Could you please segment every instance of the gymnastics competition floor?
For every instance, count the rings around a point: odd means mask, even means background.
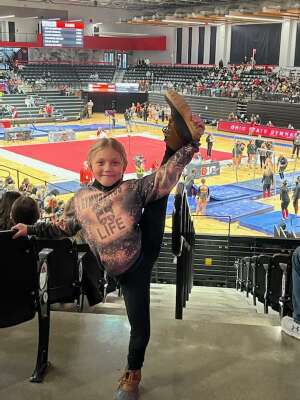
[[[135,177],[134,156],[139,155],[144,155],[146,171],[150,169],[154,162],[160,162],[164,152],[165,145],[162,139],[161,126],[151,122],[147,124],[136,122],[133,126],[133,132],[128,136],[122,115],[118,117],[117,128],[112,131],[107,123],[105,116],[97,114],[91,120],[53,125],[49,124],[35,126],[34,139],[29,142],[22,142],[8,143],[1,139],[2,133],[0,129],[0,176],[5,166],[19,170],[19,179],[22,180],[22,173],[32,175],[31,179],[35,184],[40,180],[45,180],[52,183],[66,199],[79,188],[79,171],[90,147],[96,139],[96,130],[100,127],[106,130],[109,136],[118,138],[125,147],[128,157],[127,178]],[[222,162],[221,175],[207,178],[207,183],[210,188],[211,200],[206,211],[206,216],[194,215],[195,230],[200,233],[221,234],[228,234],[230,221],[230,234],[249,235],[272,235],[274,224],[280,223],[279,203],[278,194],[274,194],[270,199],[262,199],[261,171],[259,167],[250,169],[247,165],[242,165],[237,172],[231,165],[231,153],[235,138],[230,134],[215,132],[215,140],[212,159]],[[76,132],[76,141],[48,143],[47,135],[50,130],[62,130],[70,128]],[[300,175],[300,163],[296,160],[290,160],[287,177],[289,185],[293,184],[296,176]],[[290,156],[291,146],[288,142],[278,141],[275,145],[275,151]],[[168,200],[168,208],[167,229],[170,229],[171,221],[170,215],[173,208],[173,194]],[[292,214],[290,218],[294,231],[300,232],[300,221]],[[201,155],[206,159],[206,143],[204,137]],[[196,208],[195,199],[189,198],[192,213]],[[276,188],[280,188],[280,179],[276,176]]]

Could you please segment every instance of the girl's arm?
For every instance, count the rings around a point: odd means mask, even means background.
[[[63,218],[56,223],[42,222],[38,222],[33,225],[18,224],[11,228],[16,231],[16,233],[13,238],[17,238],[21,236],[31,235],[35,235],[39,237],[46,238],[57,238],[73,236],[81,229],[81,227],[75,215],[74,198],[70,199],[65,208],[65,212]]]
[[[185,166],[191,161],[194,154],[199,151],[198,142],[193,142],[181,148],[168,160],[166,164],[162,165],[156,172],[141,179],[140,180],[138,190],[144,204],[151,202],[168,195],[177,183],[182,173]]]

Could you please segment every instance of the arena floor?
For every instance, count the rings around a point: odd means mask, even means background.
[[[126,147],[129,163],[127,170],[128,177],[135,177],[134,156],[142,153],[146,161],[146,170],[150,169],[153,162],[161,159],[164,151],[163,136],[161,130],[161,126],[151,122],[147,124],[138,121],[132,125],[132,134],[128,136],[122,115],[117,116],[117,129],[113,130],[109,129],[108,120],[103,114],[94,114],[91,119],[73,122],[52,125],[48,124],[41,124],[37,126],[36,137],[29,141],[8,142],[0,139],[0,176],[5,177],[5,166],[19,170],[19,181],[23,179],[25,173],[33,176],[32,182],[37,184],[40,180],[54,183],[65,184],[68,188],[78,187],[79,171],[86,156],[87,150],[96,137],[96,129],[99,125],[104,126],[108,136],[118,138]],[[235,203],[229,202],[231,207],[221,207],[223,214],[228,212],[238,204],[242,208],[230,224],[227,217],[218,218],[218,209],[214,210],[214,218],[194,214],[194,220],[197,233],[249,235],[267,235],[268,231],[264,230],[262,222],[265,217],[265,212],[280,211],[280,204],[278,194],[268,199],[245,200]],[[215,141],[213,149],[213,159],[221,162],[221,175],[207,178],[207,184],[211,187],[218,185],[238,185],[239,190],[249,182],[259,187],[262,173],[259,166],[250,169],[245,163],[237,170],[232,166],[231,153],[234,142],[239,137],[235,137],[230,133],[218,132],[209,126],[206,130],[215,132]],[[53,127],[61,128],[67,125],[76,127],[76,141],[55,143],[48,143],[47,131]],[[289,158],[287,173],[291,174],[290,178],[291,182],[300,172],[300,161],[291,159],[291,144],[285,141],[275,140],[275,155],[284,154]],[[248,215],[257,215],[259,221],[257,225],[258,229],[252,229],[257,226],[247,221]],[[294,228],[299,225],[300,232],[300,221],[291,213],[290,222]],[[280,222],[280,213],[275,213],[272,220],[275,224]],[[202,153],[205,157],[206,144],[204,136]],[[167,230],[171,228],[171,218],[167,218]],[[67,199],[72,194],[63,194],[62,198]],[[17,172],[13,171],[12,175],[16,180]],[[250,210],[250,203],[254,208]],[[210,205],[206,213],[209,214]],[[246,143],[247,138],[243,137]],[[224,190],[230,188],[226,186]]]

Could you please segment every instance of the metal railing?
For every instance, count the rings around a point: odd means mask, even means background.
[[[185,189],[183,183],[178,183],[174,203],[174,208],[172,220],[173,224],[172,233],[172,251],[177,260],[176,275],[176,296],[175,319],[183,319],[183,308],[185,307],[190,295],[193,284],[193,267],[194,253],[195,233],[193,223],[191,217]]]
[[[28,173],[22,172],[19,170],[12,167],[0,164],[0,176],[4,178],[10,176],[12,176],[16,181],[18,190],[20,188],[21,184],[20,185],[21,178],[23,179],[26,177],[33,179],[35,184],[35,182],[40,183],[40,185],[42,185],[46,186],[51,185],[54,189],[56,188],[59,190],[63,190],[63,191],[71,194],[73,192],[65,188],[62,188],[61,186],[43,179],[37,177]],[[3,174],[4,171],[7,174],[9,174],[4,177]]]

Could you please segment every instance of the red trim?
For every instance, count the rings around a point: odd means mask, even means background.
[[[84,29],[84,23],[82,22],[76,22],[60,21],[56,21],[56,27],[59,28],[64,28],[68,29],[69,28],[80,29]]]
[[[21,47],[26,48],[34,48],[43,47],[43,45],[42,34],[37,34],[37,41],[35,42],[16,42],[4,41],[0,41],[0,47],[8,47],[17,48]]]
[[[166,36],[139,37],[108,37],[100,36],[102,37],[92,36],[84,36],[84,48],[87,49],[117,50],[124,51],[162,51],[166,51]]]

